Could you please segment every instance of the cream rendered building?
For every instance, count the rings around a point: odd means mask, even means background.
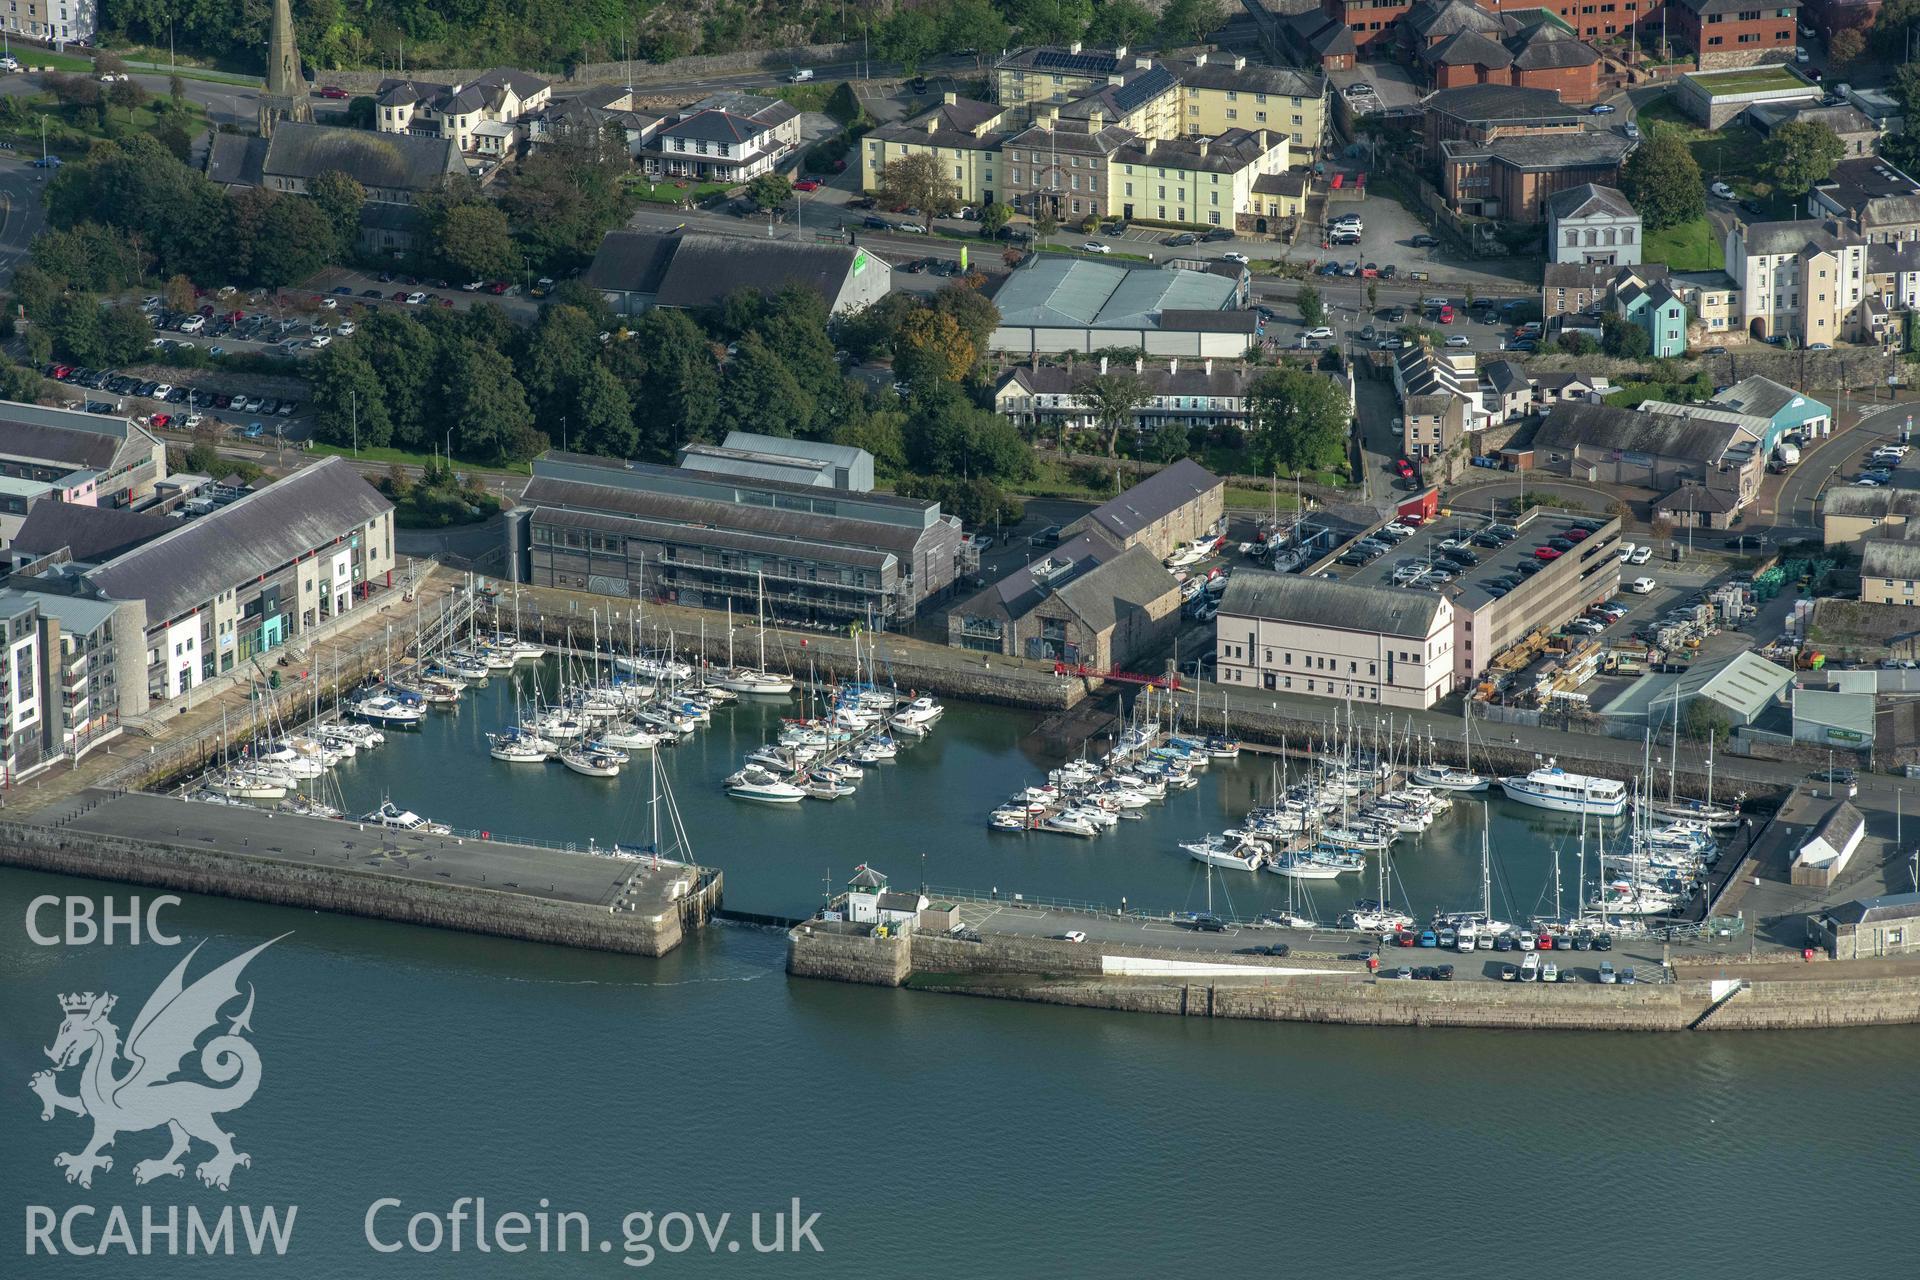
[[[1166,140],[1146,139],[1121,148],[1110,158],[1107,213],[1117,216],[1234,228],[1238,214],[1254,208],[1254,186],[1259,177],[1284,173],[1288,169],[1289,143],[1285,133],[1232,129],[1213,137],[1203,136]]]
[[[1804,345],[1850,340],[1862,334],[1861,304],[1867,291],[1867,241],[1834,222],[1799,220],[1734,226],[1727,234],[1725,247],[1726,271],[1739,290],[1742,325],[1757,339],[1783,334]]]
[[[862,139],[860,180],[864,190],[878,189],[885,165],[913,154],[931,154],[940,162],[942,175],[951,179],[958,189],[960,203],[977,208],[1004,198],[1003,188],[995,173],[1004,172],[999,162],[1001,144],[1010,134],[1005,126],[1009,113],[1004,107],[946,93],[941,104],[913,119],[873,129]]]

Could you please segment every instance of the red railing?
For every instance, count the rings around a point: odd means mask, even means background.
[[[1182,688],[1178,674],[1153,676],[1117,670],[1098,670],[1083,664],[1070,664],[1056,661],[1054,668],[1054,675],[1122,682],[1175,690]]]

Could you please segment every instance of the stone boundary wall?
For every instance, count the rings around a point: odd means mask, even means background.
[[[861,52],[859,43],[798,46],[686,57],[658,65],[641,61],[586,63],[575,66],[570,76],[559,69],[519,68],[551,79],[556,97],[596,85],[628,83],[629,74],[636,88],[646,84],[708,79],[731,74],[783,74],[802,67],[859,60]],[[337,85],[355,94],[371,94],[383,80],[403,75],[434,83],[467,83],[490,68],[422,68],[403,73],[385,70],[313,70],[315,84]],[[689,90],[688,101],[703,96],[706,91]]]
[[[722,878],[717,872],[668,912],[657,917],[468,886],[430,884],[363,870],[291,863],[216,850],[200,850],[16,824],[0,825],[0,864],[164,888],[582,948],[659,956],[679,945],[687,931],[701,927],[722,898]]]

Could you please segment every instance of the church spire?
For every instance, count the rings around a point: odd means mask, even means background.
[[[289,0],[274,0],[266,73],[266,90],[260,102],[258,121],[260,135],[270,136],[275,124],[281,121],[312,121],[310,91],[302,73]]]

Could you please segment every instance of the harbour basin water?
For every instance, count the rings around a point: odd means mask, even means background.
[[[802,1200],[826,1252],[792,1257],[658,1255],[651,1269],[673,1274],[851,1274],[887,1265],[920,1275],[1377,1277],[1384,1268],[1568,1268],[1607,1280],[1659,1270],[1694,1280],[1745,1280],[1849,1264],[1904,1275],[1911,1254],[1903,1208],[1920,1188],[1920,1124],[1902,1101],[1920,1051],[1920,1028],[1714,1036],[1413,1031],[1145,1017],[786,979],[780,933],[720,925],[661,960],[585,952],[190,895],[167,922],[212,963],[287,932],[247,972],[257,995],[252,1037],[267,1068],[259,1095],[224,1122],[252,1158],[227,1194],[170,1177],[135,1188],[129,1168],[165,1146],[157,1130],[120,1136],[115,1167],[86,1192],[63,1181],[51,1156],[78,1148],[84,1124],[66,1114],[44,1124],[25,1085],[58,1027],[61,991],[115,991],[122,1030],[181,949],[35,946],[20,924],[36,895],[129,893],[128,888],[10,870],[0,873],[0,1072],[16,1094],[0,1111],[0,1253],[36,1276],[296,1275],[305,1278],[627,1274],[625,1251],[540,1257],[373,1252],[362,1236],[367,1207],[385,1196],[442,1215],[460,1196],[485,1195],[492,1211],[577,1208],[618,1245],[622,1215],[637,1210],[748,1214]],[[765,736],[778,708],[738,707],[664,758],[701,858],[726,868],[734,906],[801,912],[858,860],[932,880],[1180,908],[1203,892],[1198,870],[1170,842],[1237,818],[1266,776],[1250,758],[1099,841],[987,833],[984,810],[1041,767],[1018,750],[1028,717],[954,705],[932,738],[870,774],[856,798],[788,810],[747,807],[721,795],[717,780]],[[550,838],[635,837],[644,821],[645,772],[610,782],[488,761],[479,744],[512,699],[501,682],[336,773],[354,805],[369,808],[381,795],[458,825]],[[287,1260],[24,1257],[23,1206],[300,1206]],[[1415,900],[1477,895],[1479,826],[1465,805],[1397,860]],[[1573,828],[1494,803],[1494,841],[1517,897],[1538,893],[1554,844]],[[1239,912],[1285,897],[1278,876],[1230,880]]]
[[[859,863],[870,863],[904,887],[917,884],[1067,900],[1159,912],[1207,908],[1246,919],[1287,905],[1288,881],[1270,873],[1215,871],[1211,879],[1177,844],[1235,825],[1272,793],[1282,766],[1272,758],[1245,752],[1238,762],[1215,761],[1195,787],[1092,840],[1046,832],[1006,833],[987,828],[989,810],[1060,762],[1022,749],[1038,717],[1010,710],[952,702],[929,738],[903,748],[894,762],[867,767],[855,795],[836,801],[770,806],[729,798],[720,785],[749,752],[775,737],[781,716],[799,714],[800,701],[743,701],[714,711],[712,723],[660,756],[700,861],[725,870],[729,907],[762,914],[802,916],[818,906],[829,883],[838,890]],[[455,711],[434,711],[419,734],[390,733],[386,744],[333,770],[349,813],[369,812],[387,795],[399,805],[458,828],[562,842],[644,842],[648,833],[649,774],[644,753],[616,779],[590,778],[548,765],[508,765],[486,757],[487,733],[513,721],[513,684],[497,677],[466,696]],[[1579,846],[1578,820],[1514,804],[1494,795],[1462,798],[1431,830],[1395,845],[1393,891],[1422,912],[1473,908],[1480,903],[1482,817],[1490,812],[1496,914],[1515,919],[1552,911],[1552,864],[1559,852],[1564,907],[1574,908]],[[1377,859],[1368,872],[1310,886],[1319,919],[1330,922],[1355,899],[1379,893]],[[1598,821],[1589,829],[1590,854],[1598,848]]]

